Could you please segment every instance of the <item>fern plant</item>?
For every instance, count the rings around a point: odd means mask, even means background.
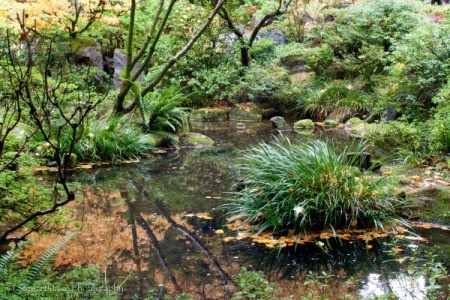
[[[167,89],[147,94],[143,101],[147,115],[148,124],[146,125],[150,131],[164,131],[172,133],[183,130],[187,120],[187,108],[181,106],[187,99],[187,97],[174,88],[169,88]]]
[[[119,299],[119,294],[122,289],[121,286],[108,286],[100,270],[97,266],[85,267],[75,267],[59,276],[49,268],[59,250],[79,233],[71,233],[63,238],[53,245],[43,254],[39,260],[30,266],[23,267],[17,263],[15,256],[31,241],[21,242],[15,247],[11,249],[0,257],[0,300],[25,299],[94,299],[98,300],[115,299]]]
[[[38,261],[33,264],[29,270],[27,277],[27,281],[31,283],[41,276],[43,272],[42,271],[44,268],[52,264],[54,261],[55,256],[61,248],[65,246],[70,240],[79,233],[71,233],[66,236],[50,247],[41,257]]]

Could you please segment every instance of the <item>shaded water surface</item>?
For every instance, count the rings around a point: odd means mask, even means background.
[[[128,299],[136,295],[142,296],[189,293],[197,299],[226,299],[237,290],[232,280],[243,266],[253,270],[262,270],[270,281],[277,284],[277,297],[290,297],[297,300],[309,293],[324,294],[333,299],[347,294],[351,298],[375,296],[396,292],[397,286],[406,286],[410,279],[405,264],[399,263],[398,256],[390,255],[391,250],[400,245],[391,245],[389,241],[380,241],[370,250],[365,249],[364,244],[326,245],[325,252],[312,243],[278,253],[258,246],[246,241],[225,244],[214,230],[222,228],[225,221],[221,211],[213,209],[226,202],[235,176],[233,165],[241,150],[262,141],[270,141],[276,136],[281,137],[267,124],[248,124],[246,129],[238,131],[232,123],[192,124],[196,132],[201,132],[216,140],[216,145],[211,148],[172,151],[135,163],[83,172],[76,175],[77,181],[81,183],[82,200],[71,205],[72,219],[82,221],[81,234],[57,256],[56,263],[61,266],[99,264],[112,284],[123,286],[123,299]],[[431,236],[430,245],[411,242],[401,245],[403,257],[412,256],[417,247],[435,249],[445,257],[449,247],[447,232],[437,232],[433,240],[433,232],[427,231],[423,235]],[[293,133],[284,135],[293,140],[306,140],[326,136],[346,139],[340,131],[330,132],[316,132],[315,136]],[[410,289],[419,299],[423,298],[415,286]],[[412,299],[407,295],[397,294],[401,299]],[[418,289],[426,288],[424,283],[419,282]]]

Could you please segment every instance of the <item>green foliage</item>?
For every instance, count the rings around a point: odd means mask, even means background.
[[[242,189],[235,193],[235,199],[229,204],[225,206],[228,210],[233,219],[241,219],[256,226],[255,230],[260,231],[271,230],[275,232],[281,232],[289,229],[300,230],[305,230],[331,228],[366,227],[377,226],[382,228],[385,222],[391,223],[396,221],[396,209],[401,203],[392,197],[385,178],[377,178],[361,173],[359,169],[348,165],[354,165],[358,160],[358,155],[364,151],[364,145],[358,145],[357,149],[350,155],[350,149],[346,148],[340,153],[330,146],[319,140],[308,144],[298,145],[267,144],[263,143],[256,147],[252,148],[246,152],[239,167]]]
[[[145,142],[142,136],[141,130],[130,125],[128,121],[123,118],[115,118],[108,120],[90,121],[87,125],[79,142],[75,145],[74,154],[84,159],[91,161],[124,159],[136,157],[142,155],[145,151],[149,150],[149,146]]]
[[[188,96],[184,95],[174,88],[167,88],[167,89],[150,93],[145,96],[143,103],[145,111],[148,115],[148,130],[160,131],[164,131],[172,133],[182,131],[186,124],[187,112],[187,108],[181,106],[188,100]]]
[[[431,22],[421,22],[416,29],[395,44],[395,50],[391,56],[392,65],[389,69],[390,80],[391,98],[397,102],[411,109],[429,108],[432,104],[432,98],[448,80],[450,73],[450,40],[449,23],[436,24]]]
[[[334,59],[334,53],[332,49],[329,45],[325,44],[321,45],[317,47],[306,47],[302,44],[296,43],[292,43],[290,44],[282,45],[276,48],[276,52],[277,56],[281,63],[285,65],[294,64],[300,61],[304,61],[307,67],[310,71],[314,71],[318,75],[324,75]]]
[[[284,102],[291,99],[292,95],[296,93],[296,90],[291,85],[290,79],[286,71],[282,68],[274,65],[265,68],[255,65],[246,72],[244,77],[240,81],[239,83],[233,86],[232,95],[232,100],[245,101],[256,101],[263,102],[269,99],[275,102]]]
[[[19,173],[18,171],[6,170],[0,173],[0,224],[3,225],[17,224],[24,220],[31,213],[37,210],[48,208],[52,203],[51,198],[53,191],[52,186],[48,186],[37,180],[33,172],[28,168],[23,167]],[[32,222],[27,225],[31,228],[35,226],[38,223]],[[19,158],[19,167],[21,164]],[[29,200],[33,198],[33,202]]]
[[[448,123],[448,110],[442,113],[437,112],[435,117],[424,123],[408,123],[404,121],[392,121],[388,123],[383,123],[375,125],[372,129],[368,131],[366,137],[370,140],[372,144],[388,153],[392,153],[397,157],[406,162],[419,166],[434,161],[441,156],[449,155],[450,147],[450,129]]]
[[[360,55],[359,50],[364,46],[372,45],[383,46],[385,50],[389,50],[392,44],[396,41],[401,40],[402,36],[414,29],[418,21],[423,18],[420,14],[420,9],[422,5],[419,1],[409,0],[398,1],[394,0],[382,0],[356,3],[345,9],[336,9],[331,12],[336,21],[328,28],[322,38],[313,31],[308,38],[313,41],[318,40],[327,44],[331,47],[338,56],[342,56],[346,54],[353,53]],[[316,30],[322,30],[319,26]]]
[[[42,255],[39,260],[32,265],[28,271],[27,278],[27,282],[32,282],[39,278],[42,274],[44,268],[50,266],[54,261],[55,256],[59,250],[63,247],[74,237],[79,233],[71,233],[66,236],[53,245],[44,253]]]
[[[405,122],[399,121],[392,121],[388,123],[382,123],[374,127],[374,129],[368,132],[367,137],[375,146],[389,152],[397,148],[401,148],[412,151],[418,149],[421,144],[419,132],[420,132],[419,128]]]
[[[342,81],[325,82],[313,78],[311,81],[305,83],[303,91],[297,99],[296,106],[298,110],[309,113],[317,118],[322,119],[326,117],[332,111],[339,108],[350,108],[362,113],[367,111],[371,105],[372,101],[371,97],[352,82]]]
[[[274,288],[264,277],[263,272],[259,271],[249,271],[245,268],[242,268],[236,277],[235,281],[238,287],[239,291],[233,295],[232,300],[245,299],[251,299],[268,300],[273,299]]]
[[[118,299],[120,287],[115,287],[107,286],[98,267],[94,266],[90,267],[76,267],[67,272],[59,275],[52,270],[50,264],[52,260],[60,248],[69,242],[76,234],[72,233],[62,239],[47,250],[38,261],[30,266],[23,267],[18,262],[16,257],[22,248],[30,242],[20,242],[17,247],[11,249],[0,258],[0,299],[4,300],[15,299]]]
[[[251,57],[257,62],[262,65],[267,65],[271,63],[275,56],[275,42],[269,39],[265,38],[261,38],[251,47],[250,52]]]
[[[31,242],[32,241],[28,240],[26,241],[21,241],[14,247],[10,249],[4,254],[0,257],[0,275],[2,279],[7,273],[10,267],[10,266],[13,262],[13,258],[16,253],[25,246]]]

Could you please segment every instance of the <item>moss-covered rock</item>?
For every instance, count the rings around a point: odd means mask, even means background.
[[[228,120],[229,113],[229,109],[225,108],[201,108],[203,109],[194,110],[191,112],[190,119],[194,121],[223,121]]]
[[[255,104],[250,102],[245,102],[247,103],[240,103],[233,107],[230,113],[230,119],[236,121],[261,121],[263,112],[262,109]]]
[[[340,123],[334,120],[328,119],[327,119],[323,122],[323,126],[326,127],[337,127],[339,124]]]
[[[314,134],[314,128],[294,128],[294,131],[299,134],[305,136],[310,136]]]
[[[141,141],[142,143],[150,148],[155,148],[161,146],[165,142],[164,137],[158,135],[152,134],[146,134],[141,136]]]
[[[440,222],[446,224],[450,224],[450,187],[439,187],[433,186],[411,191],[405,193],[406,197],[405,198],[410,207],[408,210],[411,218],[417,218],[423,221],[432,222]]]
[[[339,123],[343,123],[345,122],[357,114],[357,110],[356,109],[341,107],[342,108],[337,108],[332,111],[328,116],[327,119],[333,120]]]
[[[314,123],[311,119],[303,119],[294,123],[294,128],[299,128],[297,129],[306,128],[314,128],[315,124]]]
[[[283,117],[279,116],[275,116],[270,119],[270,121],[272,124],[273,128],[283,131],[290,131],[292,130],[290,126],[288,125]]]
[[[93,47],[97,50],[100,50],[100,45],[96,39],[91,37],[83,37],[79,36],[74,39],[71,43],[71,51],[76,54],[80,54],[80,51],[85,48],[89,47]]]
[[[194,148],[199,148],[208,146],[212,146],[215,142],[210,138],[206,136],[199,133],[182,133],[180,136],[180,145],[181,147]]]
[[[366,134],[368,127],[369,129],[369,124],[368,124],[364,121],[356,117],[353,117],[346,122],[344,127],[345,131],[350,135],[348,136],[357,137],[364,137]]]

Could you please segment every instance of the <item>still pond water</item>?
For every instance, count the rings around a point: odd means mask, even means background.
[[[190,293],[196,299],[227,299],[237,289],[230,279],[235,277],[243,266],[251,270],[262,270],[269,281],[276,284],[276,298],[300,299],[308,294],[324,295],[330,299],[339,299],[346,295],[346,299],[371,298],[390,293],[401,299],[425,299],[427,279],[410,270],[415,268],[408,258],[414,256],[415,251],[432,250],[444,264],[449,248],[449,232],[428,230],[419,233],[427,238],[430,242],[404,241],[394,246],[392,240],[374,241],[372,249],[366,250],[364,243],[333,245],[333,250],[324,251],[313,244],[299,246],[295,249],[286,249],[280,252],[254,245],[249,241],[225,243],[215,231],[223,228],[226,221],[221,211],[213,209],[225,203],[233,184],[233,165],[240,151],[261,141],[268,141],[282,137],[267,124],[248,124],[246,129],[237,130],[234,123],[203,123],[193,125],[194,131],[204,133],[216,141],[215,147],[200,149],[184,149],[155,154],[155,157],[124,165],[84,171],[76,174],[77,181],[81,183],[82,200],[71,205],[72,219],[81,221],[81,233],[57,256],[56,263],[60,266],[99,264],[112,284],[123,286],[123,299],[131,299],[136,293],[147,297],[150,290],[155,295],[175,295],[181,293]],[[316,138],[346,139],[345,133],[338,131],[321,131],[310,134],[286,133],[292,141]],[[417,256],[415,260],[418,266],[422,265],[423,256]],[[395,248],[403,250],[399,255],[391,255]]]

